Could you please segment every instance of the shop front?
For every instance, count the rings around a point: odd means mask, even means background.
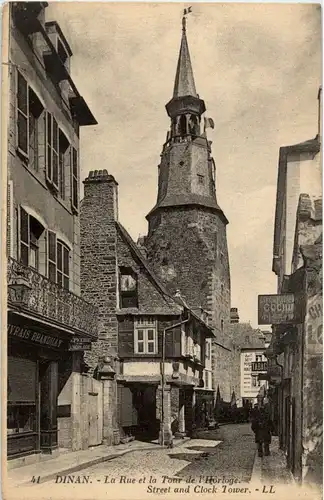
[[[69,351],[69,339],[66,333],[20,315],[8,314],[8,350],[7,379],[7,452],[8,458],[16,458],[35,453],[52,453],[58,446],[57,406],[59,382],[59,364],[72,357]]]

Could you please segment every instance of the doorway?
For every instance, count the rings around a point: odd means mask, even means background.
[[[89,446],[96,446],[102,444],[103,436],[103,399],[102,382],[91,378],[91,382],[92,386],[91,389],[88,393],[88,413],[89,435]]]

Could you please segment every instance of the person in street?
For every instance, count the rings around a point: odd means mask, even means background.
[[[252,415],[251,422],[251,428],[255,435],[255,442],[257,443],[258,455],[259,457],[263,457],[263,452],[265,456],[270,456],[270,449],[271,437],[274,430],[274,426],[269,414],[263,406],[254,408]]]

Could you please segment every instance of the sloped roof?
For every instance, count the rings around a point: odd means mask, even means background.
[[[185,27],[184,29],[183,27],[181,43],[177,67],[174,87],[173,96],[174,98],[186,96],[190,95],[196,97],[197,95],[194,79],[190,56],[186,33]]]
[[[119,231],[124,240],[129,246],[131,250],[141,264],[145,270],[151,281],[160,292],[167,304],[171,309],[170,314],[173,308],[174,313],[179,314],[184,310],[182,309],[187,309],[192,317],[201,324],[201,326],[208,330],[213,337],[215,334],[212,328],[211,328],[191,309],[187,305],[183,303],[182,307],[176,299],[172,296],[164,285],[159,279],[154,272],[135,243],[130,235],[120,222],[116,221],[117,230]],[[131,308],[128,312],[131,314],[135,314],[134,308]]]
[[[201,206],[208,209],[211,209],[218,212],[222,219],[225,224],[228,224],[228,220],[222,210],[217,203],[215,198],[209,196],[209,197],[192,193],[187,193],[185,194],[175,194],[167,196],[153,207],[149,213],[146,217],[147,219],[155,211],[160,208],[165,208],[177,206]]]

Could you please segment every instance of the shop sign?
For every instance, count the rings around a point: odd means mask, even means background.
[[[56,337],[45,334],[25,328],[20,326],[8,324],[8,335],[12,337],[20,338],[22,340],[28,341],[34,343],[44,346],[58,348],[63,347],[64,340],[60,339]]]
[[[256,372],[267,371],[267,363],[266,361],[262,361],[260,362],[252,362],[252,372]]]
[[[279,294],[275,295],[258,295],[258,325],[281,324],[293,324],[298,322],[296,316],[295,298],[294,294]]]
[[[70,342],[69,347],[69,351],[87,351],[91,350],[91,341],[87,338],[73,337]]]

